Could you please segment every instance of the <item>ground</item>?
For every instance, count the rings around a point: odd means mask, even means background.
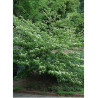
[[[42,97],[43,98],[43,97],[52,98],[85,98],[83,97],[59,97],[53,96],[41,95],[30,94],[18,93],[13,93],[13,98],[24,98],[22,97],[28,98],[29,97],[38,98]]]

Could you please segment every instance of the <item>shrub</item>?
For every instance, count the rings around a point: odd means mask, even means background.
[[[83,42],[81,42],[80,37],[76,37],[76,36],[74,33],[74,29],[70,28],[70,31],[67,27],[66,30],[64,25],[63,28],[58,28],[59,26],[57,23],[57,22],[52,25],[49,30],[47,29],[48,25],[44,23],[39,22],[31,24],[33,23],[29,20],[28,21],[22,18],[22,16],[19,20],[17,16],[16,18],[15,15],[13,20],[14,22],[14,36],[13,40],[14,48],[13,52],[14,54],[14,63],[21,66],[24,65],[25,67],[26,68],[18,73],[18,75],[21,77],[26,76],[28,77],[33,75],[31,74],[36,74],[41,75],[48,74],[57,78],[57,82],[60,83],[66,83],[64,84],[79,86],[83,88],[83,65],[83,58],[81,58],[80,53],[77,51],[71,49],[77,47],[78,49],[83,47]],[[62,23],[62,20],[61,21]]]

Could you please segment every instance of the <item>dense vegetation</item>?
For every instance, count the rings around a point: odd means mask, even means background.
[[[13,40],[14,48],[13,52],[14,56],[13,55],[14,61],[14,65],[24,66],[22,70],[18,72],[18,76],[21,77],[28,77],[34,75],[46,75],[54,76],[57,80],[57,82],[62,84],[66,86],[66,92],[70,85],[74,88],[75,85],[76,89],[73,91],[75,91],[83,89],[83,82],[84,78],[83,73],[84,75],[83,69],[84,71],[83,61],[83,57],[81,57],[80,52],[83,51],[83,46],[84,42],[83,33],[84,26],[83,21],[84,23],[83,16],[83,0],[82,3],[78,0],[14,0],[14,7],[13,26],[14,36]]]

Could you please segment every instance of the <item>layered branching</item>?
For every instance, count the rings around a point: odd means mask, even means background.
[[[13,40],[14,48],[13,52],[14,56],[13,55],[14,60],[14,64],[21,66],[24,66],[23,70],[19,71],[18,75],[22,77],[23,76],[28,77],[34,75],[32,74],[43,75],[45,74],[56,77],[58,83],[64,83],[68,85],[73,85],[77,87],[83,88],[83,69],[83,58],[81,55],[81,49],[83,52],[83,46],[84,42],[83,37],[83,13],[78,12],[80,3],[79,0],[22,0],[14,0],[14,13],[13,26],[14,36]]]

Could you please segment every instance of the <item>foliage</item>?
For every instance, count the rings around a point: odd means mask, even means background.
[[[80,4],[79,0],[18,0],[14,0],[14,15],[19,17],[21,16],[25,19],[30,19],[34,23],[38,21],[42,21],[42,22],[47,24],[49,29],[52,24],[50,24],[56,21],[61,21],[61,19],[66,21],[65,25],[68,24],[70,24],[71,27],[77,28],[75,32],[79,33],[82,32],[83,34],[83,25],[84,27],[83,20],[83,13],[78,13],[78,8],[79,10],[79,12],[83,12],[81,6],[83,6],[82,1]]]
[[[80,13],[84,13],[84,0],[79,0],[80,2],[79,11]]]
[[[13,38],[14,46],[14,52],[13,50],[14,56],[14,63],[16,63],[18,65],[24,65],[25,67],[26,68],[22,71],[23,72],[18,75],[27,76],[34,74],[48,74],[56,77],[58,82],[58,83],[63,82],[68,83],[68,85],[76,85],[83,86],[83,60],[80,56],[80,53],[76,52],[77,51],[69,53],[68,49],[76,47],[80,48],[83,47],[83,42],[80,41],[79,38],[75,37],[74,30],[69,32],[69,28],[65,30],[64,28],[58,28],[58,30],[55,26],[52,30],[50,29],[48,30],[46,24],[42,23],[39,25],[40,23],[31,24],[33,22],[24,20],[23,18],[19,19],[18,18],[14,16],[14,40]],[[46,31],[41,30],[43,27],[45,30]]]
[[[60,18],[58,17],[65,18],[66,18],[67,13],[77,12],[78,7],[79,9],[79,4],[80,4],[79,0],[14,0],[14,6],[13,4],[14,10],[14,15],[18,16],[22,16],[26,19],[32,19],[33,17],[33,22],[41,20],[45,20],[43,19],[47,18],[46,13],[47,15],[46,10],[47,12],[51,12],[53,13],[52,16],[50,14],[51,18],[55,18],[53,17],[57,16],[57,20]],[[45,12],[46,14],[44,14]]]
[[[13,59],[14,65],[23,66],[23,69],[20,71],[18,71],[18,77],[25,77],[32,76],[32,74],[43,75],[47,74],[48,75],[56,77],[58,83],[62,83],[67,84],[64,86],[66,89],[71,88],[70,85],[74,86],[77,88],[83,88],[83,69],[84,71],[83,62],[83,58],[81,55],[80,51],[83,50],[84,40],[83,36],[84,24],[83,4],[84,0],[32,0],[14,0],[14,4],[13,6],[14,8],[13,25],[14,36],[13,41],[14,46],[13,51],[13,55],[14,53]]]

